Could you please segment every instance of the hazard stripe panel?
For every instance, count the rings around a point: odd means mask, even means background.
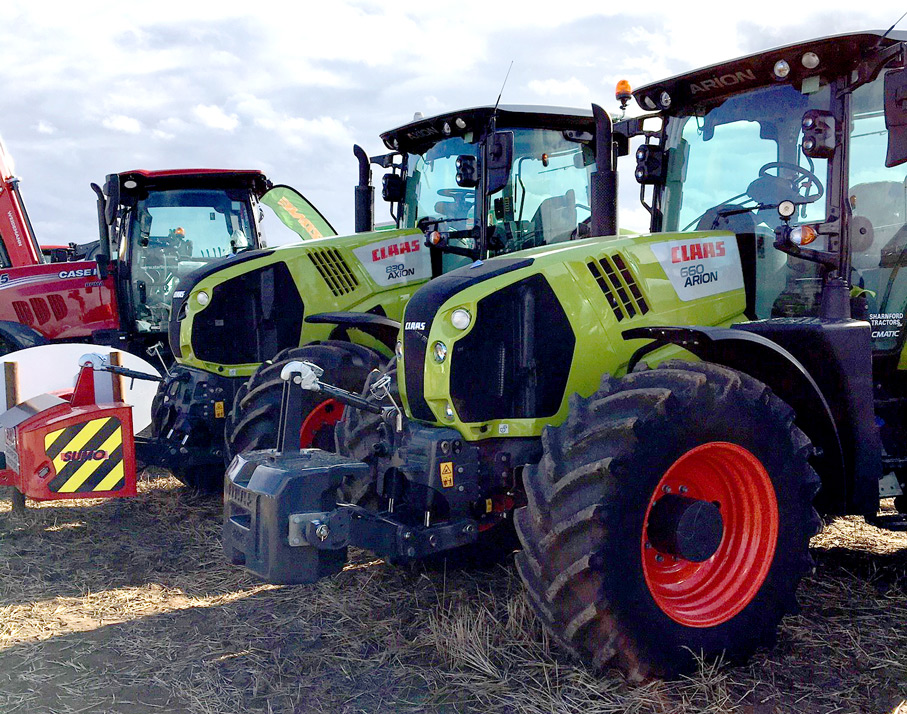
[[[125,484],[125,474],[123,460],[123,449],[122,426],[120,420],[114,417],[103,417],[45,434],[45,452],[52,461],[56,475],[47,486],[50,491],[60,493],[82,493],[120,490]]]

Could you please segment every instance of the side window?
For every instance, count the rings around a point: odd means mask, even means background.
[[[901,343],[907,299],[907,195],[907,164],[886,169],[885,162],[888,138],[884,114],[884,75],[854,91],[851,102],[852,120],[850,138],[848,199],[852,213],[851,229],[852,285],[865,290],[873,331],[873,348],[885,351],[896,349]]]

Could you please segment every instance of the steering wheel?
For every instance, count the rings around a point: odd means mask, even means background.
[[[452,202],[438,201],[435,205],[435,210],[443,216],[457,218],[465,218],[474,204],[474,199],[475,195],[474,190],[465,188],[445,188],[437,190],[437,194],[441,197],[454,199]]]
[[[760,168],[758,174],[759,178],[772,179],[791,182],[792,186],[797,190],[798,195],[810,203],[819,199],[824,193],[824,186],[816,174],[809,170],[796,164],[789,162],[776,161],[767,163]],[[781,170],[788,170],[795,174],[794,179],[786,179],[780,176]],[[773,176],[767,172],[772,169],[776,169],[777,175]],[[813,186],[817,189],[815,194],[810,194],[810,190]]]

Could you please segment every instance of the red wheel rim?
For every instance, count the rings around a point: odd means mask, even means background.
[[[706,561],[697,563],[659,552],[648,541],[645,527],[642,536],[642,560],[644,576],[650,593],[663,612],[678,623],[692,627],[713,627],[729,620],[741,612],[754,598],[768,574],[776,548],[779,526],[777,499],[769,476],[761,462],[748,450],[738,445],[722,442],[712,442],[692,449],[681,456],[665,473],[650,498],[645,518],[647,524],[653,506],[663,494],[672,493],[715,503],[719,506],[723,522],[723,533],[717,551]]]
[[[300,448],[311,448],[321,430],[327,427],[332,427],[338,423],[342,417],[345,405],[330,398],[316,406],[307,416],[300,429]]]

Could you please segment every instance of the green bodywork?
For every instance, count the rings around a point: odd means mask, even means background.
[[[476,441],[496,436],[521,437],[539,437],[545,425],[559,425],[567,417],[569,397],[575,393],[586,398],[597,389],[605,372],[615,375],[623,374],[633,353],[648,341],[622,339],[621,332],[630,328],[663,325],[693,325],[724,326],[744,321],[745,296],[743,287],[692,300],[681,300],[652,249],[652,245],[712,238],[735,243],[735,235],[725,232],[699,232],[608,238],[592,238],[520,253],[520,257],[533,258],[531,265],[478,283],[454,295],[441,306],[427,334],[429,347],[424,366],[424,398],[436,417],[436,424],[455,428],[466,440]],[[543,275],[564,311],[576,340],[567,383],[557,413],[545,418],[507,418],[465,424],[454,411],[453,419],[445,418],[445,412],[450,402],[450,376],[456,342],[466,337],[480,318],[480,300],[535,274]],[[637,298],[629,297],[636,313],[632,317],[624,307],[619,307],[621,320],[588,266],[590,262],[621,256],[649,309],[642,315]],[[459,307],[471,312],[472,322],[466,330],[459,330],[451,324],[450,315]],[[678,354],[681,348],[669,347],[660,350],[647,360],[653,364]],[[431,348],[439,340],[448,347],[448,358],[440,363],[434,359]],[[618,272],[620,285],[628,296],[632,295],[626,278]],[[400,380],[401,394],[406,404],[405,380]],[[397,372],[405,372],[405,350]]]
[[[207,308],[197,300],[200,292],[210,296],[217,286],[254,270],[279,263],[286,264],[304,304],[304,316],[325,312],[348,311],[366,312],[380,307],[385,316],[399,321],[407,301],[417,287],[428,279],[427,275],[411,281],[390,286],[378,284],[353,252],[357,249],[392,242],[396,239],[427,254],[421,232],[411,229],[375,232],[307,241],[300,245],[290,245],[277,248],[262,257],[229,266],[199,281],[192,289],[188,297],[186,313],[179,323],[179,345],[182,356],[177,360],[183,365],[233,377],[251,376],[259,363],[220,364],[203,360],[197,356],[192,344],[193,324]],[[335,324],[304,324],[300,344],[329,338]],[[387,349],[371,336],[355,330],[354,341],[387,353]],[[337,270],[341,260],[346,271]]]

